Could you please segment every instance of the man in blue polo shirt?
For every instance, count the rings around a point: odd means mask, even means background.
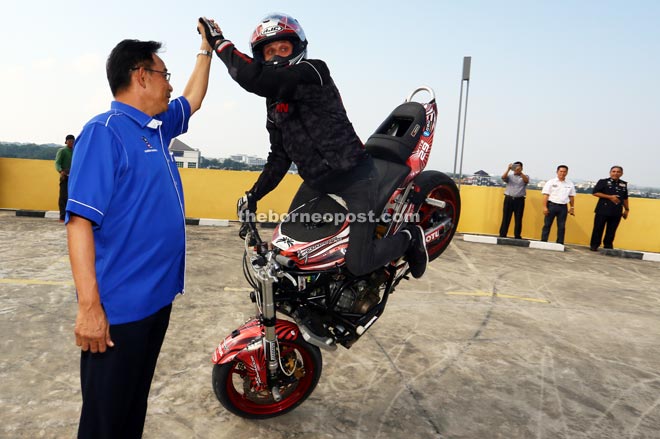
[[[181,97],[171,101],[170,73],[157,53],[162,43],[151,41],[124,40],[113,49],[106,63],[107,76],[114,98],[109,111],[91,119],[79,134],[71,168],[66,217],[70,258],[78,299],[78,311],[75,328],[76,344],[81,347],[81,381],[83,401],[78,436],[94,438],[138,438],[142,435],[149,391],[158,356],[168,326],[172,300],[184,289],[185,247],[185,216],[182,186],[176,164],[168,149],[171,139],[187,131],[189,118],[199,109],[207,89],[211,58],[211,48],[202,30],[202,43],[194,69]]]

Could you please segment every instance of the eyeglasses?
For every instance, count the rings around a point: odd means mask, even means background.
[[[142,67],[145,71],[153,72],[162,74],[164,78],[167,82],[169,82],[171,77],[171,73],[164,71],[156,70],[144,67]],[[136,70],[138,70],[140,67],[134,67],[130,69],[131,71]]]

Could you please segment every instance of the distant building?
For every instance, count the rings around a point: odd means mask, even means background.
[[[500,177],[493,177],[489,175],[486,171],[480,170],[471,175],[472,176],[467,176],[462,179],[462,184],[470,185],[483,186],[501,186],[502,184]]]
[[[595,188],[596,182],[588,181],[584,181],[575,184],[576,188],[576,189],[580,189],[585,191],[589,191],[593,189],[594,186]]]
[[[199,168],[201,155],[199,150],[196,150],[190,147],[181,141],[175,138],[172,141],[169,148],[175,159],[178,168]]]
[[[250,166],[264,166],[266,163],[266,159],[254,156],[250,156],[243,154],[239,154],[237,155],[233,155],[229,157],[233,161],[246,164]]]

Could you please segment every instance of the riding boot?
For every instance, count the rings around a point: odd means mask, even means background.
[[[414,278],[420,278],[425,272],[428,261],[428,254],[425,243],[425,236],[422,227],[418,225],[413,225],[403,230],[403,232],[409,234],[411,238],[410,245],[405,254],[406,259],[410,268],[411,273]]]

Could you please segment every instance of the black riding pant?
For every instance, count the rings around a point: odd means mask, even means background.
[[[351,222],[349,240],[347,251],[345,258],[348,270],[356,276],[367,274],[402,256],[408,248],[410,241],[407,234],[400,233],[380,239],[374,239],[375,228],[381,212],[374,212],[377,200],[377,189],[378,173],[370,156],[353,169],[319,183],[313,187],[316,191],[338,195],[346,202],[349,215],[357,220]]]

